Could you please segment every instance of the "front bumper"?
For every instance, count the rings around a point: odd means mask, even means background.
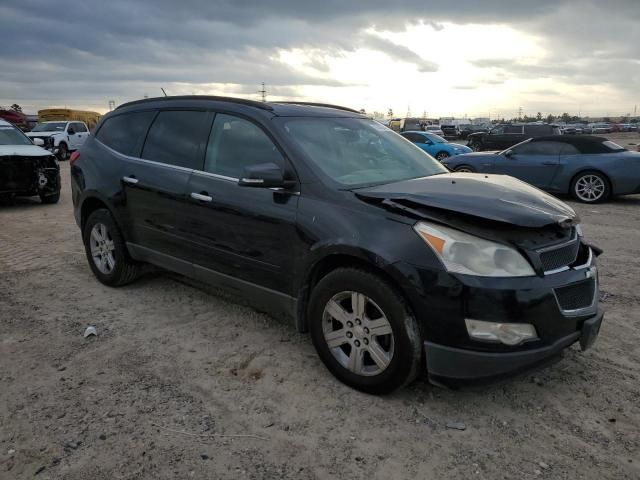
[[[556,357],[566,348],[579,341],[583,350],[589,348],[597,337],[605,314],[599,310],[597,314],[583,322],[581,329],[555,341],[551,344],[540,348],[510,352],[485,352],[462,349],[436,344],[428,341],[424,342],[427,369],[430,376],[439,383],[441,379],[458,380],[492,380],[522,372],[545,364]]]

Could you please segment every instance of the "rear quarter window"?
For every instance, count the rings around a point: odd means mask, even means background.
[[[146,133],[156,113],[155,111],[146,111],[121,114],[108,118],[102,125],[97,133],[96,138],[102,143],[122,154],[130,156],[139,157]]]

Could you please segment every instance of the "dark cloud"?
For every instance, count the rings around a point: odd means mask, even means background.
[[[302,2],[298,0],[180,0],[87,0],[65,5],[47,0],[2,0],[0,10],[0,104],[15,100],[38,105],[52,103],[99,103],[112,98],[123,101],[158,91],[160,86],[184,93],[206,90],[212,85],[227,92],[252,94],[263,80],[275,94],[297,96],[302,85],[344,87],[341,83],[329,77],[326,59],[362,48],[377,50],[396,60],[414,64],[418,72],[431,73],[439,68],[430,58],[422,58],[409,46],[401,45],[366,32],[374,31],[404,31],[409,24],[424,24],[441,31],[444,23],[504,24],[536,37],[548,56],[536,65],[525,59],[496,59],[491,57],[492,46],[484,44],[481,38],[469,39],[469,49],[478,53],[473,65],[488,72],[484,84],[497,85],[510,78],[545,78],[582,85],[608,84],[625,91],[635,90],[640,81],[640,0],[619,0],[607,3],[599,0],[484,0],[458,0],[454,3],[417,0],[387,0]],[[311,53],[306,65],[314,74],[303,74],[280,61],[278,51],[297,48]],[[454,86],[473,87],[464,79],[451,79]],[[447,45],[433,45],[437,49],[447,49]]]

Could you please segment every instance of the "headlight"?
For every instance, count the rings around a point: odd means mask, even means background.
[[[520,253],[513,248],[506,245],[490,241],[446,227],[434,225],[419,221],[413,228],[439,257],[448,271],[458,273],[478,276],[495,277],[522,277],[535,275],[531,266]]]

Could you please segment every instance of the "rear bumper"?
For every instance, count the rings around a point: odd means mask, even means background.
[[[470,380],[480,381],[484,380],[489,381],[512,375],[544,365],[555,358],[565,349],[579,340],[583,350],[589,348],[597,337],[605,314],[601,311],[583,322],[581,329],[557,340],[551,344],[540,348],[511,352],[484,352],[450,347],[429,342],[424,342],[428,375],[439,381],[448,379],[461,381]]]

